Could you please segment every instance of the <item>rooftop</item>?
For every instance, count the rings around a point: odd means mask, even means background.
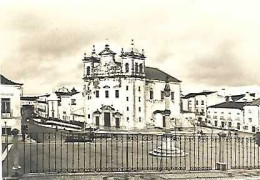
[[[237,101],[245,97],[247,95],[245,94],[238,94],[240,95],[236,95],[226,96],[226,101],[229,101],[230,96],[232,100],[233,101]],[[249,93],[250,96],[255,97],[255,93]]]
[[[255,100],[249,105],[260,105],[260,98],[259,98]]]
[[[214,91],[202,91],[204,92],[194,93],[190,93],[184,96],[183,98],[186,99],[194,97],[200,95],[205,95],[205,96],[216,92]]]
[[[169,78],[169,82],[176,82],[180,83],[181,81],[172,76],[157,68],[149,67],[145,67],[145,75],[147,79],[156,80],[165,81],[168,76]]]
[[[0,75],[0,83],[3,85],[17,85],[21,86],[24,84],[14,82],[6,78],[6,77],[1,74]]]
[[[232,102],[226,102],[211,106],[208,107],[211,108],[223,108],[234,109],[238,109],[243,110],[243,107],[249,103],[243,102],[236,102],[230,101]]]
[[[55,92],[56,95],[59,96],[70,96],[80,93],[73,87],[71,91],[67,88],[63,87],[61,88],[60,88],[56,91]]]
[[[34,101],[36,101],[38,98],[38,96],[23,96],[19,98],[21,99],[20,100]]]
[[[105,47],[105,49],[100,52],[99,55],[112,55],[110,54],[114,55],[117,54],[111,50],[110,49],[108,44],[106,44]]]

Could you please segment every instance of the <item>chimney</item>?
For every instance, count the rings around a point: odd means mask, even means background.
[[[228,102],[232,102],[233,100],[232,101],[232,97],[231,94],[228,98]]]

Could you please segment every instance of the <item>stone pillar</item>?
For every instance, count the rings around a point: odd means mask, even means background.
[[[13,168],[14,176],[18,176],[18,170],[22,168],[21,167],[19,164],[19,158],[18,143],[18,136],[19,130],[17,129],[13,129],[12,131],[12,135],[13,135],[12,139],[13,147],[12,145],[13,159]]]
[[[166,79],[166,83],[164,89],[165,105],[165,109],[164,113],[165,119],[165,131],[166,133],[170,132],[170,113],[171,115],[170,106],[170,91],[171,91],[168,79],[169,78],[167,75]]]
[[[225,151],[224,153],[225,145],[225,143],[224,143],[226,140],[226,134],[224,134],[220,133],[219,135],[219,139],[220,143],[219,141],[220,155],[220,160],[221,161],[217,162],[217,166],[216,168],[217,170],[221,170],[223,171],[227,170],[227,165],[225,161],[224,155]]]

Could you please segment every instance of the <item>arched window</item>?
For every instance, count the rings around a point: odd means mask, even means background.
[[[90,75],[90,66],[88,66],[87,69],[87,75]]]
[[[125,72],[129,72],[129,64],[127,62],[125,65]]]
[[[143,65],[141,64],[139,64],[139,69],[140,73],[143,73]]]
[[[135,72],[138,73],[138,63],[135,63]]]

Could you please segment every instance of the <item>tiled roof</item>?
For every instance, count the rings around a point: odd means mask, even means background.
[[[243,94],[239,94],[241,95],[231,95],[232,102],[233,101],[237,101],[245,97],[247,95]],[[249,95],[253,97],[255,97],[255,93],[250,93]],[[226,101],[229,101],[230,96],[226,96],[225,99],[226,97]]]
[[[194,97],[200,95],[208,95],[216,92],[214,91],[203,91],[205,92],[194,93],[190,93],[184,96],[183,99],[186,99]]]
[[[1,74],[0,75],[0,79],[1,77],[0,82],[3,86],[4,85],[20,85],[20,86],[24,84],[14,82],[8,79],[4,76]]]
[[[235,102],[229,101],[231,102],[226,102],[211,106],[208,107],[211,108],[225,108],[234,109],[238,109],[243,110],[243,107],[249,103],[243,102]]]
[[[58,97],[63,96],[70,96],[80,93],[74,88],[70,91],[66,88],[64,87],[62,88],[58,89],[60,90],[55,91],[55,93]]]
[[[167,76],[169,77],[169,82],[179,82],[177,83],[181,82],[181,81],[170,75],[164,72],[157,68],[149,67],[145,67],[145,75],[147,79],[156,80],[165,81]]]
[[[255,100],[249,105],[260,105],[260,98],[259,98]]]

